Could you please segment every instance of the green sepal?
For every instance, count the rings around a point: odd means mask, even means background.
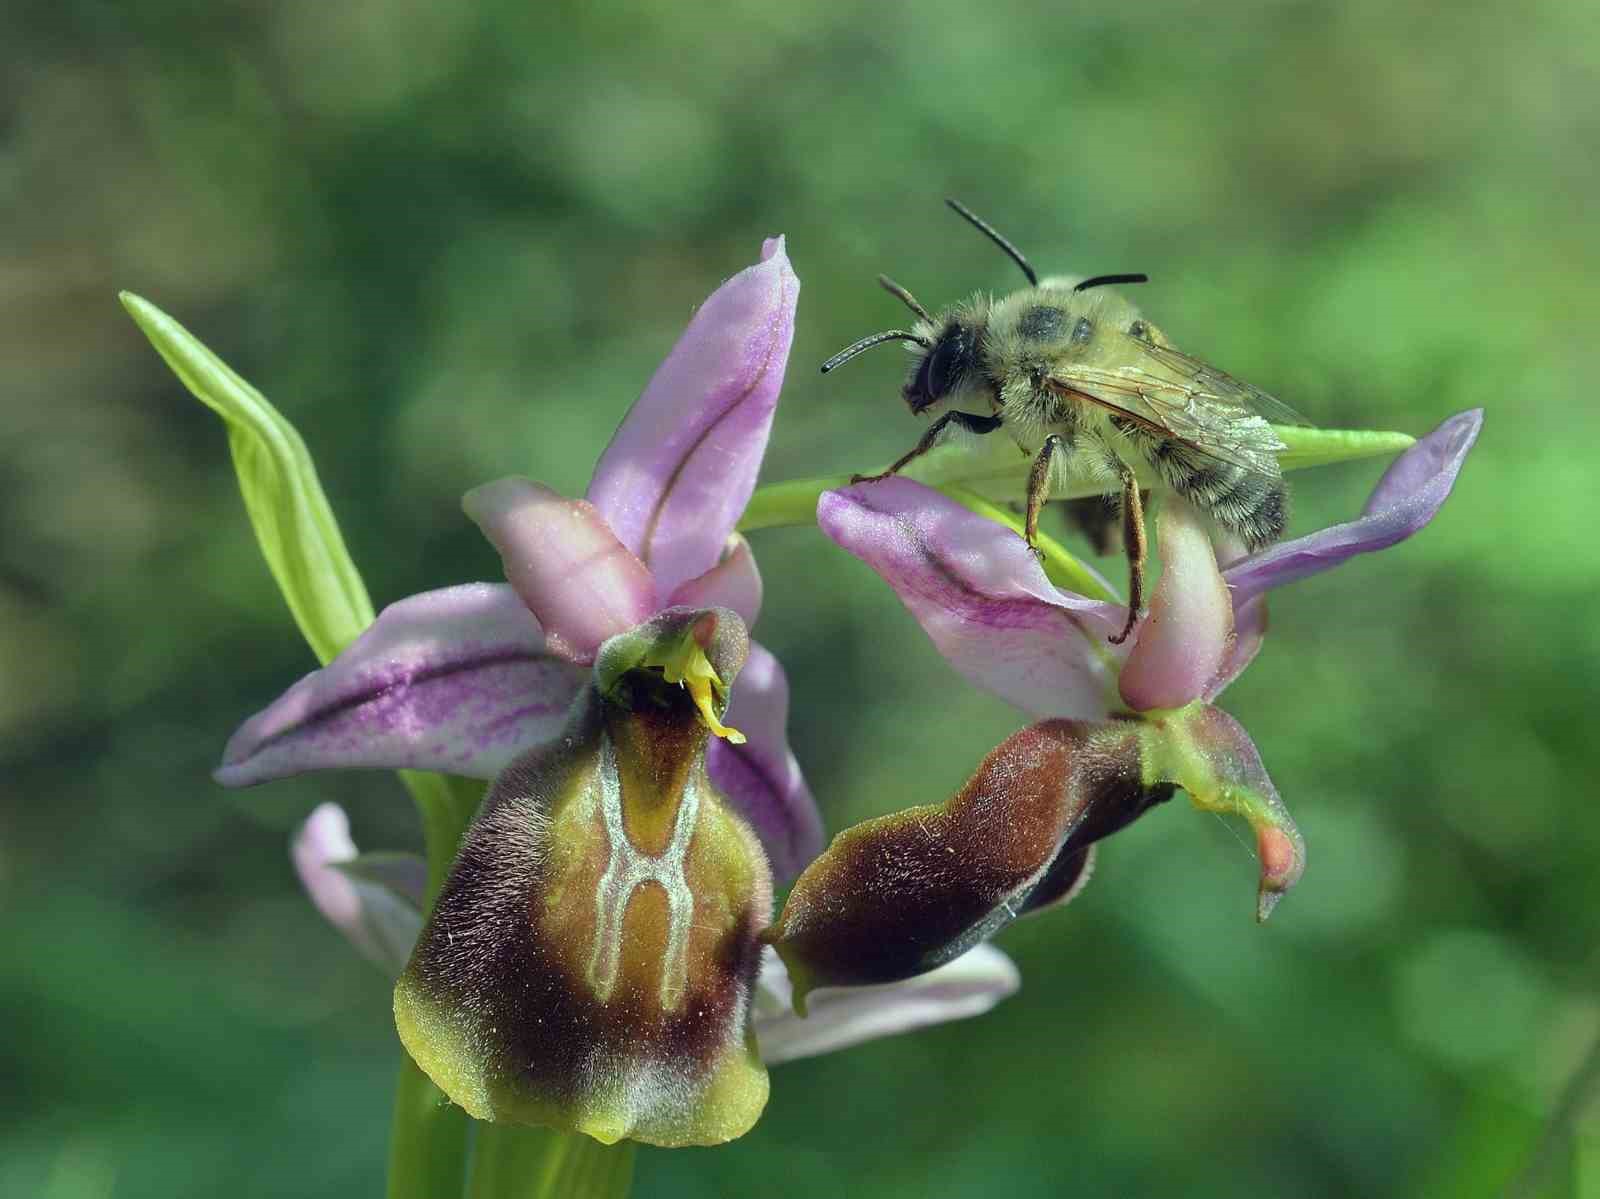
[[[122,305],[188,390],[225,420],[238,482],[261,549],[300,630],[320,661],[325,664],[372,622],[374,614],[365,586],[349,555],[305,445],[295,428],[261,395],[175,320],[141,297],[123,291]]]
[[[1273,426],[1286,448],[1277,452],[1281,469],[1288,471],[1401,453],[1416,443],[1416,438],[1402,432],[1366,430],[1334,430],[1292,426]]]
[[[1024,500],[1032,456],[1022,452],[1009,436],[996,435],[941,444],[906,466],[899,474],[942,490],[961,488],[991,501],[1004,503]],[[1387,431],[1320,429],[1294,426],[1273,426],[1285,448],[1278,453],[1281,468],[1286,471],[1399,453],[1413,445],[1416,439],[1408,434]],[[743,532],[772,527],[801,526],[814,523],[816,502],[822,492],[850,486],[852,476],[842,474],[783,481],[756,490],[738,527]],[[1105,493],[1103,482],[1071,481],[1051,493],[1054,499],[1081,498]],[[1137,462],[1134,470],[1143,486],[1152,486],[1158,482],[1147,463]]]

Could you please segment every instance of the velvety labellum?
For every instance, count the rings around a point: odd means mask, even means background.
[[[1042,722],[1016,733],[989,754],[966,785],[944,804],[911,808],[849,828],[800,876],[776,925],[766,935],[785,961],[794,982],[798,1005],[811,987],[892,982],[923,973],[953,959],[1024,912],[1069,897],[1087,866],[1089,845],[1173,794],[1170,784],[1144,782],[1139,726],[1132,722],[1089,722],[1060,719]]]
[[[512,765],[494,784],[395,993],[396,1022],[408,1051],[449,1097],[475,1116],[580,1130],[608,1143],[626,1137],[662,1145],[712,1144],[738,1137],[756,1121],[767,1099],[767,1079],[747,1029],[750,996],[759,962],[758,933],[770,914],[770,877],[757,840],[710,785],[705,769],[706,729],[681,690],[639,675],[626,707],[591,692],[562,737]]]

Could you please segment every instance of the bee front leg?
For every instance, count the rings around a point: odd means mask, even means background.
[[[1030,469],[1027,488],[1025,526],[1025,539],[1030,549],[1039,554],[1037,547],[1038,523],[1041,510],[1049,498],[1051,465],[1055,454],[1066,447],[1065,439],[1059,434],[1052,434],[1046,437]]]
[[[854,474],[851,478],[851,483],[875,482],[896,474],[908,464],[933,448],[946,428],[953,423],[970,434],[981,435],[997,431],[1003,423],[999,416],[983,416],[955,410],[951,410],[938,417],[927,429],[914,447],[881,473],[872,475]]]
[[[1122,506],[1124,550],[1130,566],[1128,619],[1120,634],[1107,638],[1111,643],[1120,645],[1126,641],[1137,622],[1143,599],[1144,571],[1147,554],[1147,541],[1144,527],[1142,498],[1136,475],[1127,464],[1118,459],[1116,463],[1122,486]]]

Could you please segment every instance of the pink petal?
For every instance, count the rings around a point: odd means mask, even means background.
[[[332,663],[295,683],[279,700],[244,724],[228,743],[216,779],[229,787],[248,785],[313,769],[358,767],[436,770],[485,779],[492,778],[516,756],[560,731],[571,700],[589,673],[547,653],[539,626],[508,585],[470,584],[413,596],[392,605]]]
[[[686,330],[628,414],[596,466],[587,494],[624,543],[650,566],[664,595],[714,566],[753,490],[782,383],[792,338],[799,285],[779,237],[764,242],[761,261],[725,282],[697,311]]]
[[[820,814],[787,741],[786,728],[789,703],[787,680],[775,656],[753,642],[745,665],[735,681],[725,723],[745,734],[747,742],[739,746],[721,738],[712,738],[707,751],[707,767],[713,783],[752,826],[767,853],[777,883],[790,881],[822,850],[823,830]]]
[[[1386,472],[1369,500],[1360,518],[1272,547],[1227,569],[1223,574],[1233,591],[1236,606],[1270,589],[1331,569],[1354,555],[1384,549],[1410,537],[1431,522],[1450,493],[1462,465],[1481,428],[1484,413],[1480,408],[1452,416],[1405,452]]]
[[[1247,600],[1234,609],[1234,636],[1228,647],[1217,673],[1208,683],[1202,696],[1207,702],[1212,701],[1246,669],[1260,650],[1268,627],[1267,598],[1263,593]]]
[[[1148,615],[1138,628],[1137,643],[1120,675],[1121,696],[1136,711],[1182,707],[1198,697],[1222,666],[1233,632],[1232,602],[1217,565],[1208,529],[1192,506],[1175,495],[1164,496],[1157,518],[1157,535],[1164,568]]]
[[[463,508],[500,552],[508,580],[545,629],[549,650],[578,663],[590,663],[600,643],[643,622],[656,610],[655,585],[647,568],[618,540],[594,506],[584,500],[568,500],[548,488],[521,478],[507,478],[473,489],[463,498]]]
[[[321,913],[365,956],[394,977],[403,970],[422,926],[420,897],[413,903],[404,892],[427,875],[423,861],[411,855],[391,855],[382,868],[393,875],[393,886],[343,868],[359,861],[345,812],[337,805],[325,802],[313,811],[292,842],[291,857],[303,886]]]
[[[770,1065],[831,1052],[870,1040],[982,1014],[1019,989],[1020,975],[1008,956],[988,944],[979,944],[960,957],[928,973],[896,983],[853,987],[819,987],[807,999],[808,1016],[801,1018],[792,1011],[790,980],[781,961],[770,947],[764,952],[753,1008],[753,1025],[763,1060]]]
[[[722,607],[732,609],[742,618],[747,628],[752,628],[759,614],[762,597],[762,580],[749,544],[743,536],[736,533],[727,537],[721,560],[704,573],[682,584],[669,598],[668,605],[695,608]]]
[[[1055,589],[1022,538],[919,483],[898,477],[824,493],[818,503],[818,520],[823,532],[883,577],[952,665],[967,679],[1032,714],[1098,718],[1119,706],[1116,673],[1131,647],[1111,646],[1106,638],[1122,629],[1126,608]]]

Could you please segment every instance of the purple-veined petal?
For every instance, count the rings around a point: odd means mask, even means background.
[[[982,1014],[1015,992],[1021,983],[1018,969],[1002,951],[982,943],[955,960],[928,973],[898,983],[839,988],[820,987],[810,993],[806,1018],[792,1012],[790,980],[781,960],[769,946],[764,953],[753,1006],[753,1024],[763,1061],[770,1065],[835,1051],[869,1040]]]
[[[589,663],[602,642],[643,622],[657,610],[655,583],[645,565],[617,538],[598,511],[588,501],[568,499],[542,485],[512,476],[474,489],[463,497],[463,509],[501,553],[507,579],[544,629],[549,650],[574,662]]]
[[[747,628],[752,628],[759,614],[763,591],[762,580],[749,544],[743,536],[736,533],[727,538],[720,561],[704,573],[682,584],[668,599],[668,605],[695,608],[722,607],[732,609],[742,618]]]
[[[362,954],[394,978],[403,970],[422,927],[420,890],[426,879],[426,864],[416,855],[395,854],[365,859],[358,857],[346,814],[337,804],[325,803],[315,809],[301,827],[292,844],[291,857],[302,884],[317,908]],[[363,861],[369,865],[358,872],[347,868]]]
[[[767,853],[775,877],[780,884],[791,880],[821,851],[823,840],[822,818],[785,736],[789,703],[787,680],[777,659],[760,645],[752,643],[747,661],[734,684],[724,722],[743,733],[747,739],[742,746],[714,737],[707,749],[707,769],[714,784],[751,825]]]
[[[1182,707],[1198,697],[1223,666],[1234,633],[1231,594],[1218,569],[1208,530],[1193,507],[1174,494],[1164,497],[1157,519],[1157,534],[1164,567],[1148,614],[1138,629],[1137,642],[1120,675],[1121,696],[1136,711]]]
[[[919,483],[896,477],[822,494],[817,517],[823,532],[883,577],[952,665],[967,679],[1032,714],[1099,718],[1118,705],[1116,675],[1131,646],[1112,646],[1106,638],[1122,629],[1126,608],[1058,590],[1050,582],[1022,538]]]
[[[597,464],[587,494],[623,542],[650,566],[664,595],[713,566],[753,491],[781,386],[792,339],[799,282],[790,265],[782,236],[765,241],[760,262],[728,280],[703,304],[622,423]]]
[[[1354,555],[1384,549],[1413,535],[1430,522],[1449,495],[1466,456],[1481,430],[1483,411],[1476,409],[1452,416],[1406,451],[1387,471],[1372,494],[1361,517],[1270,548],[1227,569],[1223,574],[1232,590],[1236,607],[1265,591],[1335,567]]]
[[[331,664],[302,678],[272,705],[246,722],[229,742],[216,778],[226,786],[243,786],[315,769],[354,767],[436,770],[489,780],[516,756],[560,731],[570,701],[590,673],[548,653],[539,626],[511,588],[502,584],[470,584],[415,595],[392,605]]]

